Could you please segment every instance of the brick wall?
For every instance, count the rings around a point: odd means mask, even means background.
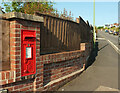
[[[40,55],[40,33],[42,22],[34,20],[26,20],[22,18],[16,18],[19,16],[14,16],[14,18],[8,18],[10,25],[10,68],[11,66],[10,70],[4,71],[0,71],[0,89],[8,89],[9,92],[14,91],[28,91],[28,93],[29,93],[29,91],[52,91],[57,89],[61,86],[74,78],[82,72],[85,68],[86,58],[89,56],[91,48],[91,42],[85,43],[81,43],[80,46],[80,50],[65,52],[50,54],[44,55]],[[36,74],[27,76],[21,77],[21,30],[35,30],[36,32]],[[30,16],[28,15],[27,15],[28,17]]]

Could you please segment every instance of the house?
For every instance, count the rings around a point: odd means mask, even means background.
[[[114,23],[114,26],[117,27],[120,25],[118,23]]]
[[[105,24],[104,27],[104,28],[108,27],[106,28],[110,28],[110,25],[109,24]]]

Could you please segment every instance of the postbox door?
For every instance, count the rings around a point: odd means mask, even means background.
[[[22,41],[21,44],[21,51],[22,49],[21,54],[21,76],[25,76],[33,74],[37,73],[36,72],[36,41],[35,40],[31,40],[28,38],[26,39],[22,38],[24,39],[20,41]],[[30,32],[29,30],[27,34],[31,33]]]

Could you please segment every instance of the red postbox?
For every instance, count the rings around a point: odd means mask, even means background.
[[[33,74],[37,73],[36,72],[36,32],[32,30],[21,30],[21,76],[25,76]]]

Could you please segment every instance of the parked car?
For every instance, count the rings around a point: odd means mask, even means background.
[[[118,35],[119,33],[115,31],[114,30],[113,35]]]
[[[109,34],[113,34],[113,31],[111,30],[109,30]]]
[[[110,31],[106,30],[104,31],[107,33]]]

